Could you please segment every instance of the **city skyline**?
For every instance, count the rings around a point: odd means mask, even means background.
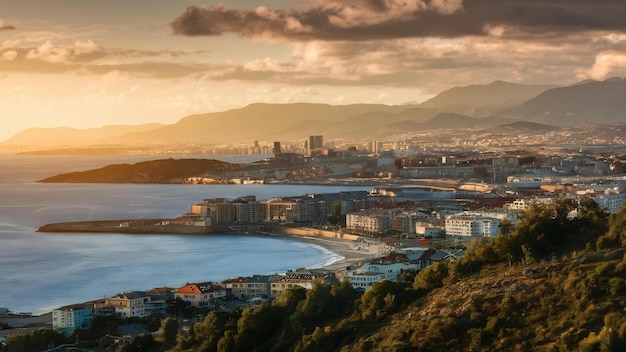
[[[296,1],[274,0],[261,3],[248,0],[215,2],[197,1],[146,0],[94,2],[78,0],[8,0],[0,4],[0,104],[0,141],[30,127],[67,127],[86,128],[115,124],[174,123],[186,115],[239,108],[254,102],[281,103],[308,102],[333,104],[376,103],[395,105],[421,102],[448,88],[502,80],[525,84],[572,84],[585,79],[603,79],[613,76],[626,76],[626,3],[613,0],[595,1],[502,0],[495,3],[483,0],[384,1],[380,0],[345,1],[341,0]]]

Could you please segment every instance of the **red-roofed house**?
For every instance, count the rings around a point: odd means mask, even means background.
[[[202,283],[188,283],[177,289],[174,292],[176,298],[180,298],[185,301],[189,302],[193,307],[200,307],[210,305],[212,301],[218,298],[226,298],[226,290],[212,282],[204,282]]]

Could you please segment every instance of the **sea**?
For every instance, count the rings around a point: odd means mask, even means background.
[[[0,154],[0,306],[17,313],[43,314],[62,306],[89,301],[132,290],[148,290],[155,287],[178,287],[188,282],[220,281],[241,276],[281,273],[299,268],[319,267],[343,259],[339,255],[315,244],[281,238],[235,234],[185,235],[176,233],[152,235],[66,233],[38,233],[37,228],[48,223],[75,221],[146,218],[173,218],[188,212],[191,204],[200,203],[203,199],[220,197],[231,199],[246,195],[254,195],[259,199],[315,193],[328,193],[349,190],[370,190],[366,186],[275,185],[263,184],[241,185],[125,184],[69,184],[36,182],[44,178],[61,173],[89,170],[112,164],[132,163],[165,158],[157,156],[31,156]],[[266,156],[210,156],[210,158],[231,162],[250,162]]]

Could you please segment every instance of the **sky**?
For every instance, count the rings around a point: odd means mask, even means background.
[[[239,108],[255,102],[276,103],[308,102],[333,104],[372,103],[394,105],[419,103],[451,87],[489,83],[498,80],[527,84],[548,84],[569,85],[585,79],[603,79],[626,74],[626,0],[258,0],[221,1],[167,0],[0,0],[0,142],[27,128],[68,126],[81,129],[108,125],[158,123],[171,124],[188,115]]]

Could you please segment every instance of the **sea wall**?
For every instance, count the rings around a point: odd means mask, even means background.
[[[272,228],[272,232],[280,234],[300,236],[316,237],[333,238],[338,239],[353,240],[357,240],[359,236],[351,234],[343,233],[343,230],[333,231],[320,229],[297,227],[292,227],[280,225],[274,225]]]
[[[208,233],[210,229],[205,226],[195,226],[175,224],[168,224],[162,225],[163,221],[167,222],[167,219],[138,219],[134,220],[107,220],[97,221],[69,222],[48,224],[39,228],[37,232],[74,232],[97,233],[118,233],[141,234],[197,234]]]

